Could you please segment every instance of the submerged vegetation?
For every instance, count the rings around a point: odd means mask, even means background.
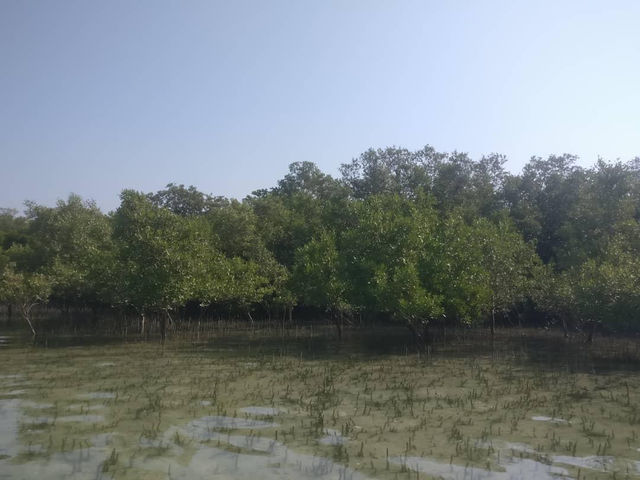
[[[135,341],[91,346],[72,344],[64,348],[28,348],[12,338],[0,351],[0,472],[8,478],[88,479],[330,479],[334,480],[401,479],[610,479],[640,478],[640,378],[635,365],[616,358],[623,348],[638,358],[638,344],[610,338],[588,348],[580,341],[567,341],[548,331],[524,337],[503,331],[493,347],[485,332],[470,331],[444,344],[437,342],[428,356],[399,354],[410,337],[394,337],[387,331],[345,336],[340,353],[331,339],[303,329],[272,338],[259,331],[248,335],[201,338],[197,343],[174,336],[164,343]],[[390,354],[377,354],[376,341],[394,346]]]
[[[50,208],[28,202],[25,217],[4,209],[0,218],[0,298],[9,319],[19,313],[36,332],[31,318],[36,306],[56,308],[70,317],[73,310],[92,311],[82,322],[94,322],[104,312],[135,318],[143,332],[151,320],[164,338],[168,327],[183,319],[242,318],[252,322],[267,318],[290,322],[294,315],[324,314],[342,333],[342,325],[373,321],[394,322],[410,329],[420,349],[428,345],[431,327],[508,324],[561,325],[566,332],[583,331],[590,337],[597,328],[620,331],[640,328],[640,157],[626,163],[599,163],[587,169],[576,166],[575,156],[534,157],[517,176],[504,170],[505,157],[493,154],[475,161],[462,153],[441,153],[427,147],[415,152],[397,148],[368,151],[341,167],[341,179],[332,178],[308,162],[293,163],[288,174],[272,189],[256,191],[242,201],[207,195],[191,187],[171,184],[157,193],[124,190],[118,210],[105,215],[91,202],[74,195]]]

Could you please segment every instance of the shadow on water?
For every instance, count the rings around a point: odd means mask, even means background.
[[[501,330],[493,339],[487,331],[479,329],[461,329],[437,334],[423,357],[429,359],[488,357],[496,360],[505,359],[544,370],[560,370],[571,373],[640,372],[640,339],[628,337],[602,337],[588,345],[581,336],[565,339],[560,332],[530,329]],[[342,339],[336,338],[334,329],[324,326],[282,331],[271,329],[240,330],[199,336],[176,334],[167,341],[166,348],[212,356],[239,357],[293,357],[308,360],[340,359],[349,357],[366,358],[400,355],[416,355],[415,341],[406,329],[394,326],[346,330]],[[42,334],[33,338],[20,329],[1,328],[0,333],[0,348],[25,347],[60,349],[77,347],[110,346],[130,343],[161,344],[158,336],[142,338],[134,335],[127,337],[108,335],[60,335]]]
[[[367,331],[352,331],[344,335],[342,339],[337,339],[332,331],[321,330],[312,334],[305,334],[298,336],[233,334],[222,337],[210,338],[195,346],[209,352],[214,353],[223,352],[227,355],[248,356],[264,356],[301,357],[306,360],[321,359],[337,359],[350,356],[363,357],[395,355],[401,355],[413,352],[413,341],[405,330],[396,328],[381,328]]]
[[[497,361],[508,360],[538,369],[582,373],[634,372],[640,370],[640,340],[627,338],[601,338],[593,344],[587,344],[580,338],[566,339],[560,333],[535,330],[521,330],[503,331],[493,339],[486,331],[474,330],[451,332],[448,336],[436,339],[422,356],[427,360],[454,358],[461,359],[479,357],[492,358]],[[399,328],[379,328],[366,331],[351,331],[338,341],[332,333],[323,332],[312,335],[296,337],[284,336],[249,336],[241,334],[207,339],[201,343],[180,346],[185,349],[196,348],[207,354],[244,357],[250,356],[259,357],[267,356],[298,357],[308,360],[338,359],[352,357],[363,359],[399,355],[417,355],[414,340],[406,330]]]

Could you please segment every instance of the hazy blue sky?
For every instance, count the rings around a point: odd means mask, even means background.
[[[640,154],[640,1],[478,1],[176,1],[62,1],[0,0],[0,206],[19,207],[26,198],[49,205],[72,191],[95,200],[105,210],[116,208],[121,188],[155,191],[169,182],[191,184],[208,193],[241,197],[258,188],[271,186],[286,173],[289,162],[310,159],[326,172],[337,174],[338,166],[368,148],[396,145],[414,149],[430,144],[440,151],[462,150],[475,157],[496,151],[509,156],[508,168],[517,172],[530,156],[569,152],[580,155],[583,164],[590,165],[599,157],[628,159]]]

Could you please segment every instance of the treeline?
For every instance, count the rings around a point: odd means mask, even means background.
[[[463,153],[441,153],[427,147],[414,152],[398,148],[369,150],[341,167],[341,178],[332,178],[309,162],[296,162],[274,188],[256,191],[242,201],[207,195],[191,187],[171,184],[154,194],[123,190],[119,209],[106,215],[93,203],[72,195],[52,208],[27,202],[24,217],[5,209],[0,212],[0,301],[19,311],[31,326],[31,309],[38,304],[69,308],[115,309],[160,319],[163,336],[167,323],[187,310],[227,312],[228,316],[290,318],[294,309],[321,311],[338,326],[356,319],[377,318],[406,325],[420,341],[426,341],[430,325],[494,325],[496,321],[532,321],[562,325],[566,330],[591,330],[598,325],[617,331],[640,328],[640,157],[628,162],[599,162],[591,168],[580,168],[572,155],[533,157],[518,176],[504,170],[505,157],[493,154],[474,161]]]

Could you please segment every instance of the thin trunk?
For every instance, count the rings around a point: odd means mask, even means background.
[[[23,305],[22,308],[22,314],[24,319],[25,319],[29,326],[31,330],[34,337],[36,336],[36,331],[31,321],[30,317],[30,313],[32,306],[28,305]]]
[[[35,338],[36,334],[36,332],[28,315],[24,317],[29,326],[32,332],[32,334]]]
[[[63,304],[63,308],[65,320],[69,325],[70,323],[72,328],[74,332],[75,333],[76,333],[78,328],[78,315],[72,315],[70,309],[70,307],[68,303]]]
[[[160,322],[161,338],[162,343],[164,344],[166,337],[166,335],[167,319],[170,318],[169,315],[168,311],[165,311],[165,314],[161,316]]]
[[[494,337],[495,333],[495,308],[492,308],[492,313],[491,328],[490,326],[491,332],[491,336]]]
[[[564,338],[568,338],[568,329],[566,319],[563,315],[562,322],[562,326],[564,334]]]
[[[141,315],[140,331],[140,335],[144,335],[145,331],[145,316],[144,311]]]
[[[12,323],[12,312],[13,314],[12,308],[12,304],[9,303],[7,306],[7,325],[11,325]]]
[[[430,331],[428,323],[422,323],[421,328],[417,328],[409,319],[406,323],[407,328],[410,330],[413,335],[419,353],[425,353],[427,350],[431,342],[431,338]]]
[[[338,340],[342,340],[342,329],[341,318],[336,318],[336,313],[332,310],[331,309],[330,316],[331,320],[334,325],[335,325],[337,333]]]
[[[428,324],[424,323],[422,326],[421,338],[425,346],[425,348],[430,345],[431,345],[432,341],[432,338],[431,331]]]
[[[591,321],[588,326],[588,332],[587,343],[592,343],[593,341],[593,337],[595,332],[596,324],[595,322]]]

